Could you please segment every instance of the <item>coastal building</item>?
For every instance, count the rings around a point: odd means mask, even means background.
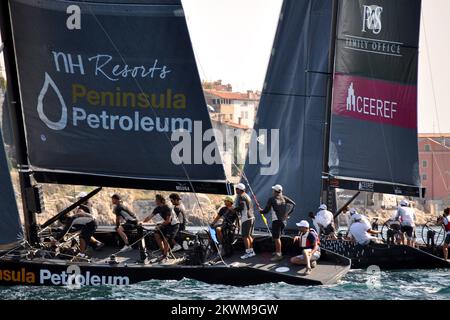
[[[203,82],[204,92],[213,126],[215,129],[219,130],[223,138],[223,143],[220,147],[225,170],[228,178],[233,181],[234,177],[239,181],[239,171],[236,167],[236,165],[242,168],[244,164],[251,138],[251,135],[260,98],[260,92],[247,91],[246,93],[237,92],[233,92],[231,84],[222,84],[221,80],[211,82]]]
[[[425,198],[428,200],[445,200],[450,201],[450,133],[444,134],[419,134],[418,142],[419,152],[419,165],[422,184],[426,189],[426,194]]]
[[[211,117],[216,117],[219,122],[229,122],[253,128],[260,95],[258,92],[248,91],[245,93],[226,91],[221,91],[213,89],[204,89],[206,101],[209,106],[212,113]]]

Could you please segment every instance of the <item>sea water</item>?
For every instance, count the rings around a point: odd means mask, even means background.
[[[64,299],[83,300],[88,299],[129,300],[156,300],[160,299],[169,300],[227,300],[246,299],[267,300],[299,300],[306,299],[333,300],[356,299],[361,300],[386,299],[391,300],[414,299],[441,299],[450,300],[450,270],[441,269],[437,270],[419,270],[385,271],[372,272],[368,270],[352,270],[335,285],[317,286],[299,286],[282,283],[273,283],[242,287],[219,285],[211,285],[191,279],[185,279],[178,281],[167,281],[153,280],[127,286],[105,286],[73,288],[63,287],[34,287],[30,286],[0,287],[0,299],[48,299],[55,300]]]

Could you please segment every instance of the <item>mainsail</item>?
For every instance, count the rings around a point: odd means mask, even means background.
[[[124,1],[100,1],[10,0],[10,8],[29,161],[35,179],[42,182],[112,186],[213,193],[230,193],[214,136],[208,133],[212,128],[205,101],[182,6],[180,0],[136,1],[131,4]],[[212,162],[208,157],[220,160]]]
[[[0,130],[0,217],[1,221],[0,226],[0,250],[11,248],[13,247],[23,239],[23,232],[19,216],[18,209],[8,166],[2,135],[2,130]]]
[[[297,205],[288,223],[288,228],[295,228],[295,222],[302,218],[306,218],[308,211],[316,210],[319,204],[321,193],[321,179],[323,167],[323,149],[328,73],[328,59],[330,40],[332,1],[324,0],[284,0],[282,9],[257,116],[254,129],[259,133],[261,129],[267,129],[267,135],[264,139],[269,145],[274,133],[279,132],[279,167],[278,172],[268,175],[261,174],[261,169],[265,166],[259,162],[255,164],[247,157],[244,171],[261,205],[272,195],[271,185],[282,184],[285,194],[293,199]],[[262,143],[255,134],[252,143]],[[263,227],[262,221],[257,219],[256,226]]]
[[[418,50],[421,0],[389,0],[367,1],[340,0],[339,4],[333,89],[333,97],[329,159],[329,172],[332,186],[350,189],[414,196],[420,196],[420,182],[418,162],[417,128],[417,86]]]

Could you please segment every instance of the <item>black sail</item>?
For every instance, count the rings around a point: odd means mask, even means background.
[[[8,249],[13,247],[23,240],[23,231],[19,216],[18,208],[9,170],[2,136],[2,130],[0,130],[0,250]]]
[[[40,182],[80,184],[219,193],[229,193],[222,162],[216,152],[210,152],[215,162],[203,156],[204,151],[217,149],[217,144],[211,135],[203,140],[203,134],[212,128],[205,101],[182,6],[180,0],[140,1],[99,1],[11,0],[10,5],[29,160],[35,178]],[[172,138],[172,133],[189,132],[192,142],[181,152],[176,148],[185,138]]]
[[[323,149],[328,73],[328,58],[330,42],[331,14],[332,8],[330,0],[284,0],[279,22],[255,124],[255,130],[257,134],[253,136],[252,144],[257,144],[259,148],[263,143],[270,145],[271,140],[277,138],[271,134],[271,129],[279,131],[279,160],[278,171],[263,175],[261,169],[268,167],[259,161],[255,164],[248,155],[244,171],[262,207],[272,194],[271,185],[282,184],[285,194],[293,199],[297,205],[288,222],[288,227],[293,229],[300,218],[307,218],[307,211],[316,210],[319,204],[321,192],[321,179],[323,167]],[[260,218],[255,221],[258,227],[264,226]],[[267,134],[261,131],[267,129]]]
[[[332,185],[344,188],[414,196],[420,196],[420,180],[418,162],[417,127],[417,79],[421,0],[387,0],[367,1],[339,0],[335,62],[329,160],[329,172],[332,178]]]

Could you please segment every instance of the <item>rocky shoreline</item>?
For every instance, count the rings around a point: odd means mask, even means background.
[[[155,206],[154,199],[156,194],[160,193],[168,198],[170,192],[162,192],[128,189],[104,188],[98,194],[91,199],[91,204],[95,215],[99,224],[104,225],[113,225],[115,222],[115,217],[112,212],[111,195],[118,192],[122,197],[125,204],[132,208],[141,220],[150,214]],[[219,195],[196,194],[190,193],[180,193],[184,204],[187,210],[188,225],[201,226],[205,226],[211,222],[222,205],[223,196]],[[43,184],[45,207],[45,211],[37,216],[38,223],[42,223],[70,205],[76,201],[76,196],[81,192],[91,192],[95,187],[73,186],[69,185]],[[368,216],[370,220],[377,218],[380,225],[395,215],[396,208],[377,209],[365,208],[356,206],[358,211]],[[422,225],[430,220],[434,220],[436,216],[416,208],[417,225]],[[18,176],[16,172],[12,172],[13,183],[15,188],[17,201],[22,220],[21,195],[18,189]],[[339,224],[345,226],[347,222],[347,218],[343,215],[339,217]]]

